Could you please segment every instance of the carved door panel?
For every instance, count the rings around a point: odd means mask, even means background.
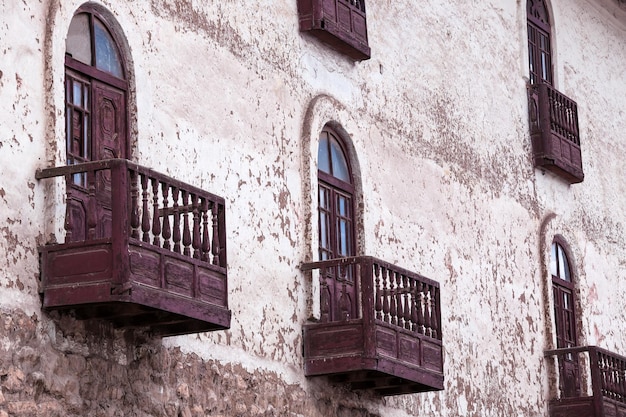
[[[125,95],[123,91],[103,83],[94,81],[93,88],[94,107],[93,112],[93,160],[102,160],[116,158],[126,158],[126,148]],[[112,218],[111,207],[112,192],[122,192],[112,185],[110,171],[99,171],[95,176],[96,217],[98,221],[96,231],[96,237],[107,237],[111,235]]]

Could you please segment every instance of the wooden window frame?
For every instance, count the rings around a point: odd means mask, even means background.
[[[557,348],[571,348],[579,345],[577,327],[577,321],[575,279],[569,254],[566,244],[561,237],[556,237],[551,245],[550,254],[552,263],[553,250],[556,252],[556,276],[551,269],[551,276],[553,296],[554,325]],[[558,362],[559,372],[561,376],[559,380],[560,390],[566,397],[580,397],[581,376],[579,359],[577,354],[570,353],[559,358]],[[564,278],[559,267],[561,258],[568,271],[569,280]],[[569,306],[563,304],[565,299],[569,299]]]
[[[552,48],[550,19],[548,9],[545,0],[527,0],[527,12],[529,75],[530,83],[534,84],[545,83],[553,86]]]
[[[352,170],[348,155],[345,145],[338,134],[328,126],[322,130],[322,134],[327,134],[329,146],[328,151],[330,153],[330,141],[332,137],[339,145],[346,162],[349,176],[351,182],[346,182],[336,177],[332,173],[332,156],[328,154],[331,168],[331,174],[327,173],[318,169],[318,205],[320,188],[322,187],[329,191],[329,209],[323,211],[328,212],[329,221],[327,225],[330,233],[329,238],[331,246],[329,251],[331,255],[329,259],[337,258],[343,256],[354,256],[356,253],[356,235],[355,231],[356,221],[354,217],[355,192],[355,188],[353,183]],[[337,232],[338,216],[336,207],[337,203],[337,196],[344,195],[350,199],[350,204],[348,208],[348,214],[351,221],[348,248],[349,254],[345,255],[339,255]],[[322,235],[320,229],[319,236],[319,250],[320,260],[322,251],[327,251],[326,248],[322,249]],[[322,208],[318,206],[318,222],[320,228],[322,226],[321,217]]]

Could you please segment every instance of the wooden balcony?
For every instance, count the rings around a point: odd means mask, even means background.
[[[311,34],[340,52],[347,55],[356,60],[366,60],[370,58],[370,48],[368,44],[365,5],[365,0],[298,0],[298,6],[300,30]]]
[[[565,179],[570,183],[581,183],[584,179],[581,154],[577,107],[577,103],[568,98],[547,84],[542,83],[529,86],[529,105],[530,129],[534,161],[535,166],[548,170]]]
[[[224,199],[123,159],[108,160],[37,170],[36,179],[65,177],[67,186],[66,211],[66,243],[50,244],[39,248],[41,265],[41,289],[44,308],[48,310],[72,310],[79,319],[106,319],[121,328],[143,327],[158,335],[174,335],[230,328],[230,314],[227,301],[227,271]],[[75,197],[82,192],[82,200]]]
[[[382,395],[391,395],[443,390],[443,356],[441,334],[439,283],[372,257],[350,257],[304,264],[300,268],[306,270],[319,269],[323,287],[327,275],[347,277],[355,283],[357,291],[357,318],[344,313],[350,309],[340,297],[329,306],[340,314],[322,314],[322,321],[304,325],[304,345],[305,375],[310,376],[328,376],[335,382],[347,383],[353,390],[369,390]],[[333,321],[327,318],[338,317]]]
[[[546,351],[545,356],[556,358],[558,397],[550,401],[550,417],[626,417],[626,358],[606,350],[593,346],[586,346]]]

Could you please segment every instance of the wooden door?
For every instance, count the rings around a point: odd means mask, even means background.
[[[66,76],[67,164],[75,164],[113,158],[127,158],[126,98],[125,91],[74,71],[68,70]],[[67,206],[66,221],[67,241],[79,241],[109,237],[111,233],[112,218],[111,209],[111,192],[120,192],[111,183],[110,171],[100,171],[95,174],[91,173],[77,174],[67,179]]]
[[[554,241],[551,250],[551,267],[555,324],[557,348],[569,348],[577,346],[576,319],[574,297],[574,285],[568,258],[562,245]],[[580,368],[578,354],[568,354],[559,356],[560,391],[563,398],[580,396]]]
[[[94,108],[93,133],[93,160],[100,160],[127,157],[126,152],[127,147],[126,139],[125,102],[125,92],[114,87],[94,80],[93,85]],[[95,180],[96,214],[98,221],[96,233],[96,237],[107,237],[111,235],[112,218],[111,207],[111,200],[112,192],[123,192],[112,185],[110,171],[99,171],[96,176]]]
[[[575,316],[574,311],[574,301],[571,289],[558,283],[553,283],[553,287],[557,342],[557,348],[568,348],[576,346]],[[559,357],[560,386],[561,394],[564,398],[580,396],[580,375],[578,355],[574,354],[569,354]]]
[[[325,129],[320,138],[320,146],[318,156],[318,172],[319,186],[318,190],[319,254],[320,260],[326,260],[347,257],[355,255],[353,209],[354,201],[353,194],[354,188],[351,182],[351,174],[349,164],[341,142],[336,134],[331,129]],[[320,289],[321,321],[334,321],[354,319],[358,317],[357,290],[355,279],[356,273],[353,266],[327,268],[320,278]]]

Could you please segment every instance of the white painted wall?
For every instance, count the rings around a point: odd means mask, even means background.
[[[227,205],[230,306],[234,317],[229,331],[167,339],[163,343],[209,358],[278,373],[289,383],[301,384],[312,397],[329,386],[303,378],[301,325],[319,309],[315,287],[297,266],[316,256],[316,139],[325,122],[338,122],[349,135],[358,159],[363,207],[362,251],[441,282],[446,387],[443,392],[363,401],[365,407],[386,416],[426,415],[457,416],[546,415],[549,368],[542,351],[554,346],[550,286],[546,268],[552,236],[561,234],[571,247],[578,286],[581,343],[601,346],[626,355],[626,303],[624,210],[626,203],[623,157],[626,153],[624,102],[626,95],[626,14],[611,0],[553,0],[556,88],[578,102],[585,181],[572,187],[552,175],[533,168],[527,118],[526,2],[497,0],[484,3],[427,1],[412,9],[404,2],[368,1],[368,26],[372,59],[354,63],[298,30],[296,1],[234,2],[166,0],[136,1],[109,0],[101,2],[116,18],[124,32],[132,58],[133,160],[224,197]],[[62,186],[34,180],[35,169],[64,162],[63,76],[64,36],[78,1],[23,2],[0,0],[0,255],[0,303],[48,320],[39,307],[37,246],[63,234]]]

